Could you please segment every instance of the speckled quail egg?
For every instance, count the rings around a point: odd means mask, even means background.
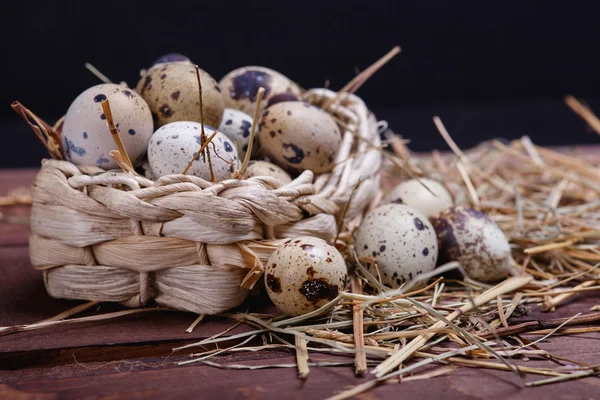
[[[324,240],[313,237],[299,237],[287,241],[274,252],[269,259],[265,271],[265,282],[268,294],[273,303],[286,314],[294,316],[301,315],[317,309],[337,297],[340,292],[344,290],[347,278],[347,269],[343,258],[337,249]]]
[[[66,159],[78,165],[94,165],[106,169],[118,168],[118,165],[108,153],[112,150],[116,150],[117,146],[112,138],[101,103],[105,99],[109,100],[114,123],[120,133],[120,137],[132,162],[139,163],[145,154],[150,138],[153,133],[153,124],[149,107],[143,99],[133,91],[125,87],[115,84],[100,84],[86,90],[75,99],[69,108],[62,125],[62,143]]]
[[[293,180],[288,173],[281,168],[276,165],[266,161],[253,160],[249,162],[247,167],[245,176],[246,178],[258,176],[270,176],[276,178],[280,180],[283,185],[289,183]]]
[[[285,169],[297,172],[309,169],[316,174],[327,172],[332,168],[341,144],[341,134],[337,125],[331,116],[321,109],[304,102],[282,102],[269,107],[263,114],[258,135],[259,142],[266,155],[275,163]]]
[[[156,128],[175,121],[188,121],[201,122],[199,100],[199,91],[195,66],[187,63],[174,62],[158,64],[149,69],[137,84],[137,91],[146,101],[150,107]],[[204,124],[213,127],[219,126],[222,118],[224,107],[221,89],[216,81],[206,72],[200,69],[200,77],[202,84],[203,114]]]
[[[154,61],[151,65],[152,66],[159,64],[178,62],[184,63],[191,64],[191,63],[190,59],[186,56],[182,54],[178,53],[169,53],[161,56]]]
[[[224,92],[225,103],[225,107],[237,109],[242,111],[250,115],[254,115],[256,98],[259,87],[263,87],[265,90],[261,104],[261,114],[265,108],[282,101],[292,101],[299,100],[302,91],[298,85],[280,73],[268,68],[256,66],[248,66],[233,70],[223,77],[219,83]]]
[[[387,204],[374,209],[365,216],[357,231],[355,239],[355,248],[359,256],[372,256],[376,261],[382,283],[395,289],[406,282],[411,281],[421,274],[433,271],[436,265],[438,254],[438,244],[434,229],[426,217],[414,208],[398,204]]]
[[[233,109],[226,108],[223,114],[223,118],[218,130],[230,138],[237,146],[240,158],[243,159],[246,153],[249,144],[250,132],[253,120],[250,116],[241,111]]]
[[[440,248],[440,258],[441,262],[457,261],[461,264],[470,278],[484,282],[491,282],[499,280],[507,276],[511,265],[511,251],[508,241],[500,227],[485,214],[474,209],[462,207],[451,207],[430,220],[437,234]]]
[[[382,204],[394,203],[399,204],[404,204],[414,208],[422,213],[427,217],[431,217],[436,215],[441,211],[447,209],[453,205],[452,197],[443,184],[436,180],[425,178],[407,180],[401,183],[392,190],[383,200]]]
[[[163,126],[156,131],[152,137],[148,149],[148,160],[154,179],[165,175],[182,173],[201,145],[201,124],[187,121],[178,121]],[[195,160],[187,174],[199,177],[209,181],[211,178],[207,155],[209,150],[212,167],[216,181],[220,181],[231,178],[233,172],[240,167],[237,151],[233,142],[219,131],[205,150]],[[208,139],[215,130],[205,125],[205,132]]]

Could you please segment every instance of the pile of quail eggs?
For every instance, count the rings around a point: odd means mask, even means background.
[[[354,235],[354,248],[360,260],[371,262],[376,268],[376,274],[382,284],[393,290],[410,282],[413,289],[425,285],[435,268],[450,261],[458,262],[468,277],[481,282],[494,282],[505,278],[509,272],[512,260],[509,244],[502,230],[486,215],[471,208],[454,206],[452,196],[443,184],[435,180],[424,178],[402,182],[383,200],[380,206],[367,213]],[[272,302],[287,315],[300,315],[315,310],[336,298],[346,285],[347,270],[344,258],[337,249],[321,239],[302,237],[287,241],[272,254],[266,267],[265,285]]]
[[[100,84],[82,92],[69,107],[62,126],[62,141],[65,158],[76,165],[95,165],[104,169],[114,169],[119,167],[109,154],[115,148],[101,104],[105,100],[109,100],[114,122],[126,150],[135,167],[146,165],[146,175],[154,180],[166,175],[182,173],[194,158],[193,163],[186,173],[208,180],[214,178],[216,182],[231,178],[239,169],[248,149],[259,87],[265,89],[258,116],[256,136],[257,142],[252,151],[254,160],[248,166],[245,177],[270,176],[279,179],[282,184],[290,183],[293,177],[307,169],[317,174],[326,173],[332,168],[342,139],[340,130],[331,116],[321,109],[302,101],[303,89],[287,77],[269,68],[254,66],[242,67],[229,72],[218,82],[206,71],[199,69],[202,92],[202,108],[200,104],[196,66],[185,56],[173,53],[160,57],[147,70],[143,70],[135,89],[115,84]],[[212,135],[217,132],[202,154],[197,154],[204,140]]]
[[[319,174],[328,172],[333,166],[342,138],[338,125],[328,113],[302,100],[303,89],[289,78],[269,68],[253,66],[238,68],[228,73],[218,82],[207,71],[199,70],[202,87],[202,113],[200,107],[196,67],[186,56],[170,53],[158,59],[142,76],[135,89],[115,84],[100,84],[82,92],[69,107],[62,126],[62,139],[65,158],[77,165],[94,165],[108,170],[119,167],[108,153],[115,148],[101,104],[102,100],[109,100],[115,125],[131,160],[137,168],[147,161],[147,175],[155,179],[166,175],[182,173],[191,160],[196,157],[187,173],[208,180],[212,177],[217,181],[230,179],[247,153],[259,87],[266,89],[260,106],[256,145],[244,178],[270,175],[286,185],[296,175],[307,169]],[[457,260],[470,278],[485,282],[497,281],[507,276],[512,262],[509,244],[501,229],[487,216],[473,209],[454,206],[452,196],[442,183],[431,179],[421,178],[403,182],[384,198],[381,205],[367,214],[354,234],[354,249],[360,260],[369,260],[376,268],[376,275],[382,284],[392,289],[401,287],[408,282],[425,284],[424,274],[431,273],[439,264]],[[264,280],[267,292],[275,305],[288,315],[300,315],[314,310],[337,298],[345,290],[348,274],[345,257],[330,243],[314,237],[290,238],[272,254],[265,268]],[[214,137],[202,154],[196,155],[202,143],[201,132]]]

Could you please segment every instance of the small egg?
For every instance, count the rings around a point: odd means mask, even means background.
[[[101,103],[105,99],[109,100],[114,123],[120,133],[120,137],[132,162],[137,164],[144,158],[153,129],[152,117],[148,106],[144,100],[132,90],[116,84],[100,84],[86,90],[77,97],[69,107],[61,128],[63,148],[66,160],[78,165],[93,165],[106,169],[118,168],[118,165],[108,153],[112,150],[116,150],[117,146],[112,138]]]
[[[331,116],[321,109],[304,102],[282,102],[269,107],[263,114],[258,135],[259,142],[266,155],[275,163],[285,169],[297,172],[310,170],[317,174],[328,172],[333,167],[335,159],[341,145],[342,138],[339,128]]]
[[[436,265],[438,254],[438,244],[434,229],[425,215],[410,207],[398,204],[387,204],[374,209],[365,216],[357,231],[355,239],[355,248],[359,256],[370,256],[375,259],[383,284],[393,288],[397,288],[406,282],[411,281],[421,274],[433,271]]]
[[[269,297],[276,306],[286,314],[293,316],[301,315],[317,309],[335,298],[344,290],[347,278],[347,270],[345,262],[342,256],[336,248],[324,240],[313,237],[299,237],[287,241],[274,252],[269,259],[265,271],[265,283]]]
[[[149,105],[155,124],[155,129],[170,122],[183,121],[203,122],[206,126],[219,127],[223,114],[224,107],[221,89],[215,80],[206,72],[200,69],[200,78],[202,83],[203,115],[204,121],[200,119],[199,92],[195,67],[191,64],[177,62],[158,64],[149,69],[137,84],[137,90]]]
[[[436,180],[425,178],[407,180],[401,183],[392,190],[383,200],[382,204],[396,203],[397,204],[404,204],[414,208],[422,213],[427,217],[431,217],[436,215],[441,211],[447,209],[453,205],[452,197],[443,184]]]
[[[269,162],[263,161],[250,161],[247,167],[245,176],[246,178],[258,176],[269,176],[274,177],[280,180],[282,184],[286,184],[291,182],[292,180],[289,174],[281,168],[276,165]]]
[[[257,91],[262,86],[265,90],[261,104],[261,114],[265,108],[282,101],[292,101],[299,100],[301,95],[302,91],[298,85],[280,73],[268,68],[257,66],[249,66],[236,69],[230,72],[222,78],[219,84],[224,91],[225,107],[240,110],[250,115],[254,115]]]
[[[154,61],[151,65],[152,66],[159,64],[170,63],[175,62],[179,62],[188,64],[192,64],[189,58],[186,56],[182,54],[178,53],[169,53],[161,56]]]
[[[509,243],[500,227],[485,214],[474,209],[462,207],[450,207],[431,220],[437,234],[440,248],[440,258],[441,262],[457,261],[461,264],[470,278],[483,282],[490,282],[497,281],[507,276],[511,265],[511,251]]]
[[[238,149],[239,157],[243,159],[246,153],[249,144],[250,132],[253,120],[250,116],[241,111],[233,109],[226,108],[223,114],[223,118],[218,128],[219,131],[223,133],[235,143]]]
[[[148,149],[148,159],[152,174],[156,178],[166,175],[182,173],[201,145],[201,124],[188,121],[178,121],[163,126],[156,131],[152,137]],[[203,152],[206,157],[200,153],[186,174],[200,177],[210,182],[211,178],[207,155],[210,154],[212,168],[217,182],[231,178],[233,172],[240,167],[237,151],[233,142],[223,134],[218,132],[212,141],[215,145],[209,144]],[[214,132],[213,128],[205,126],[205,133],[208,139]]]

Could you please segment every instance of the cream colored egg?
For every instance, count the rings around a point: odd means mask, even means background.
[[[511,267],[511,251],[509,243],[500,227],[485,214],[474,209],[462,207],[452,207],[431,220],[438,237],[440,249],[440,258],[441,262],[457,261],[461,264],[470,278],[484,282],[494,282],[506,277]]]
[[[94,165],[106,169],[118,168],[118,164],[111,158],[109,151],[118,149],[110,133],[101,102],[107,99],[110,104],[113,121],[119,132],[122,141],[132,162],[138,164],[144,157],[150,138],[153,133],[153,124],[149,107],[141,97],[128,88],[115,84],[100,84],[86,90],[75,99],[68,110],[61,128],[62,132],[62,143],[66,160],[78,165]]]
[[[358,228],[355,239],[355,247],[359,256],[372,256],[376,261],[382,283],[395,289],[406,282],[411,281],[421,274],[433,271],[436,265],[438,254],[438,244],[434,229],[426,217],[418,211],[408,206],[397,204],[388,204],[377,208],[367,214]]]
[[[278,102],[299,100],[301,95],[302,91],[298,85],[280,73],[268,68],[257,66],[248,66],[233,70],[223,77],[219,83],[224,92],[225,107],[240,110],[250,115],[254,115],[257,91],[261,87],[265,88],[265,92],[261,103],[261,113],[268,107]]]
[[[165,125],[157,130],[152,137],[148,149],[148,160],[153,175],[156,179],[165,175],[182,173],[190,161],[201,147],[201,124],[187,121],[179,121]],[[231,178],[233,172],[240,167],[237,151],[233,142],[219,131],[212,141],[215,145],[209,144],[205,150],[194,161],[187,174],[199,177],[209,181],[211,178],[208,157],[209,152],[213,171],[217,182]],[[205,132],[207,137],[211,136],[214,130],[205,126]]]
[[[341,134],[337,125],[331,116],[321,109],[304,102],[282,102],[269,107],[263,114],[258,135],[261,146],[267,156],[275,163],[285,169],[297,172],[310,170],[317,174],[325,173],[331,170],[338,152],[341,145]]]
[[[382,204],[387,204],[391,203],[402,204],[412,207],[424,214],[428,218],[436,215],[441,211],[453,206],[453,198],[443,184],[436,180],[425,178],[406,180],[397,186],[383,199]]]
[[[276,178],[280,180],[283,185],[289,183],[293,180],[288,173],[281,168],[276,165],[269,162],[263,161],[250,161],[247,167],[245,176],[246,178],[260,176],[268,176]]]
[[[137,84],[137,91],[145,99],[149,106],[153,116],[156,128],[175,121],[186,121],[201,122],[198,86],[195,65],[179,62],[170,62],[156,65],[149,69]],[[203,112],[204,124],[213,127],[218,127],[222,119],[224,107],[223,98],[219,84],[206,72],[200,69],[200,75],[202,86]]]
[[[242,160],[247,152],[253,118],[241,111],[233,109],[227,108],[224,111],[223,118],[218,128],[219,131],[223,133],[235,143],[238,149],[239,156]]]
[[[265,271],[265,285],[269,296],[275,305],[286,314],[294,316],[304,314],[317,309],[335,298],[344,290],[347,278],[347,269],[343,258],[337,249],[324,240],[313,237],[300,237],[287,241],[274,252],[269,259]]]

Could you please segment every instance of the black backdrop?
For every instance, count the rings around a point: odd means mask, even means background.
[[[164,52],[182,52],[218,79],[233,68],[245,65],[264,65],[280,71],[305,87],[322,86],[327,78],[335,90],[398,43],[404,51],[377,74],[358,92],[380,118],[388,120],[393,129],[411,139],[413,150],[446,149],[431,121],[432,115],[439,114],[460,146],[467,147],[493,137],[515,138],[527,133],[538,143],[550,145],[598,142],[598,138],[561,101],[568,92],[585,98],[592,107],[600,111],[600,59],[597,52],[600,37],[595,2],[521,2],[383,1],[173,1],[23,1],[19,4],[3,2],[0,29],[2,36],[0,115],[2,140],[0,166],[36,166],[46,152],[8,106],[17,99],[50,123],[62,115],[79,92],[100,82],[82,66],[88,60],[113,80],[135,85],[140,71]]]

